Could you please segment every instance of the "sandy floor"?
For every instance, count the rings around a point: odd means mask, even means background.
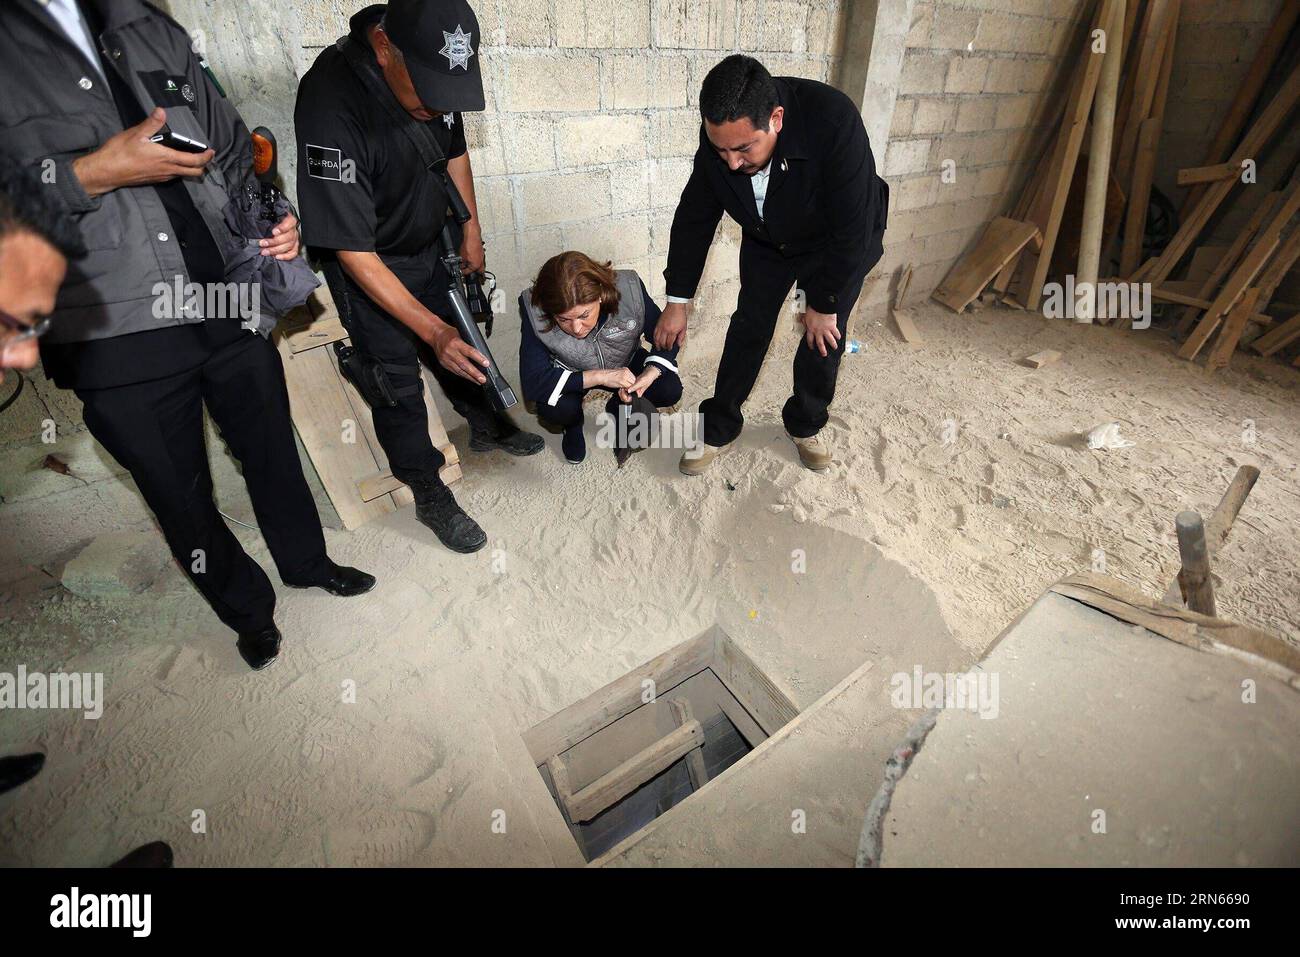
[[[172,841],[183,864],[579,863],[575,850],[518,738],[521,731],[666,649],[719,621],[803,708],[873,655],[920,635],[957,646],[971,660],[1048,584],[1104,555],[1106,572],[1159,594],[1176,567],[1172,516],[1186,506],[1209,512],[1240,463],[1258,464],[1263,474],[1218,562],[1221,614],[1300,640],[1300,420],[1297,369],[1241,355],[1216,377],[1177,359],[1160,334],[1088,328],[992,308],[962,318],[926,304],[916,317],[927,346],[912,352],[887,325],[858,324],[867,351],[846,357],[830,431],[839,461],[826,476],[801,470],[778,413],[789,387],[792,336],[773,348],[739,443],[701,480],[678,477],[672,451],[645,452],[619,473],[599,449],[578,470],[563,463],[555,436],[538,460],[464,454],[466,478],[456,495],[490,532],[489,548],[467,559],[442,551],[407,510],[353,533],[329,532],[333,557],[377,573],[381,588],[348,603],[319,593],[281,592],[285,653],[269,673],[248,674],[222,627],[174,569],[136,599],[87,601],[32,578],[0,585],[1,669],[105,671],[109,705],[99,722],[59,712],[6,712],[0,719],[0,753],[39,748],[51,756],[41,777],[0,800],[0,864],[102,863],[155,836]],[[66,558],[68,541],[117,525],[149,527],[131,493],[112,479],[0,510],[0,541],[18,543],[28,565]],[[698,333],[682,358],[688,401],[707,395],[722,327]],[[1114,419],[1135,447],[1090,452],[1079,433]],[[1035,372],[1018,360],[1049,347],[1066,353],[1062,362]],[[226,475],[221,502],[234,517],[252,521]],[[257,533],[240,530],[256,557],[271,568]],[[807,573],[792,573],[793,550],[807,554]],[[355,682],[356,704],[341,702]]]

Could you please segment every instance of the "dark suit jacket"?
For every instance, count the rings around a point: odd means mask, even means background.
[[[668,296],[694,297],[721,214],[725,211],[742,227],[745,242],[753,242],[795,262],[800,285],[812,310],[836,314],[839,297],[857,276],[866,272],[881,258],[888,203],[888,185],[877,174],[869,141],[858,109],[845,94],[823,83],[794,77],[776,77],[776,85],[785,116],[772,161],[763,219],[759,219],[749,175],[732,173],[707,139],[702,125],[693,171],[684,189],[673,221],[665,279]]]

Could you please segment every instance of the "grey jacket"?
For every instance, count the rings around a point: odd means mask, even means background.
[[[619,311],[606,318],[600,328],[583,339],[575,338],[553,324],[547,329],[547,318],[531,301],[528,289],[521,298],[524,310],[536,336],[561,368],[573,371],[619,368],[626,365],[639,344],[646,316],[641,281],[635,270],[615,270],[616,284],[620,294]]]
[[[163,205],[153,189],[125,187],[93,199],[82,189],[70,163],[123,129],[119,115],[104,78],[34,0],[8,0],[0,4],[0,148],[30,164],[78,224],[89,254],[70,265],[47,340],[56,344],[100,339],[202,320],[200,315],[155,308],[157,284],[172,286],[187,270]],[[207,78],[184,28],[150,4],[139,0],[101,1],[106,29],[98,39],[110,62],[147,112],[162,105],[171,130],[209,144],[216,153],[203,178],[184,185],[227,262],[227,273],[248,260],[250,242],[227,224],[227,207],[253,182],[250,134],[236,111]],[[267,309],[245,325],[267,336],[276,321]],[[158,102],[144,78],[164,76],[169,102]]]

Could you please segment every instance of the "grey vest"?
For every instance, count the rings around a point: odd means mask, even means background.
[[[645,317],[641,280],[635,270],[616,270],[616,286],[620,294],[619,308],[583,339],[573,337],[554,324],[547,331],[545,314],[531,302],[531,288],[524,293],[523,300],[528,317],[537,336],[559,366],[570,371],[583,371],[625,367],[639,345]]]

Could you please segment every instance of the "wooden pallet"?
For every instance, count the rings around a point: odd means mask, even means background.
[[[319,288],[307,305],[283,322],[274,336],[284,364],[293,422],[300,438],[343,525],[350,530],[413,502],[413,495],[405,485],[393,477],[374,430],[370,409],[355,388],[339,372],[331,344],[348,339],[327,288]],[[449,439],[431,397],[437,384],[427,370],[421,370],[425,382],[430,439],[447,461],[439,473],[448,485],[461,477],[458,453]]]

